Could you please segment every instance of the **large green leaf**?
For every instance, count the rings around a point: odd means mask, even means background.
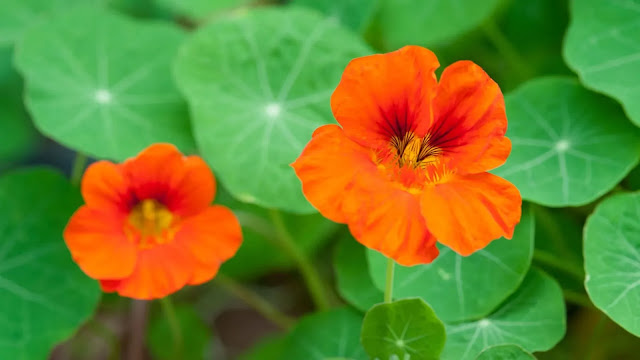
[[[190,132],[186,105],[171,78],[170,63],[184,35],[179,29],[166,24],[135,21],[103,9],[81,7],[30,28],[17,45],[16,64],[26,79],[26,102],[37,126],[42,132],[69,147],[96,157],[121,160],[134,155],[150,144],[156,142],[172,142],[187,153],[194,148]]]
[[[327,312],[317,313],[307,316],[298,323],[289,335],[286,344],[286,348],[283,353],[281,359],[325,360],[329,358],[346,358],[356,360],[369,360],[359,342],[362,316],[351,309],[341,308],[331,310]]]
[[[374,12],[379,4],[380,0],[342,0],[338,1],[332,0],[292,0],[292,4],[304,6],[320,11],[327,16],[338,19],[340,23],[356,31],[360,32],[364,31],[370,22]]]
[[[190,104],[197,143],[204,157],[212,166],[223,183],[234,196],[245,202],[302,213],[314,212],[302,193],[300,183],[289,164],[295,160],[318,126],[334,122],[330,108],[330,96],[349,60],[370,52],[362,41],[330,19],[324,19],[315,12],[300,8],[282,7],[256,9],[228,18],[221,19],[198,30],[183,46],[176,61],[175,71],[176,77]]]
[[[378,14],[378,24],[385,49],[394,50],[408,44],[412,44],[432,46],[454,38],[478,26],[496,10],[502,0],[486,0],[482,1],[470,0],[381,0],[381,4]]]
[[[374,305],[383,301],[383,292],[377,288],[369,275],[366,252],[366,248],[355,240],[350,234],[346,235],[338,242],[334,258],[334,265],[336,276],[337,290],[344,299],[355,307],[364,312],[368,310]]]
[[[640,103],[638,99],[640,92],[635,74],[640,73],[640,49],[637,42],[640,37],[640,0],[572,0],[571,5],[571,20],[564,45],[564,56],[567,62],[578,74],[585,85],[595,90],[614,97],[623,104],[628,115],[636,125],[640,126]]]
[[[499,345],[490,347],[483,351],[475,360],[535,360],[535,357],[527,351],[516,345]]]
[[[170,320],[163,311],[151,320],[147,335],[147,343],[151,352],[156,360],[173,360],[177,359],[186,360],[200,360],[212,357],[207,353],[211,344],[213,335],[211,330],[192,306],[186,305],[175,306],[175,315],[182,336],[179,340],[175,340]]]
[[[490,346],[505,344],[516,344],[531,352],[549,350],[558,343],[564,335],[566,330],[565,306],[560,286],[550,277],[537,270],[532,270],[526,277],[518,291],[509,298],[489,316],[473,321],[446,325],[447,340],[441,360],[460,360],[475,359],[477,355]]]
[[[0,257],[0,359],[45,359],[54,346],[71,336],[81,324],[91,316],[100,298],[98,283],[85,276],[72,260],[61,235],[69,218],[81,202],[79,191],[58,173],[43,168],[10,172],[0,178]]]
[[[439,318],[446,322],[452,322],[477,318],[487,315],[519,287],[529,268],[533,251],[534,221],[527,206],[525,206],[521,221],[517,226],[512,240],[502,239],[495,240],[485,248],[467,257],[460,256],[448,248],[440,246],[440,254],[431,264],[408,267],[396,265],[395,271],[393,295],[398,298],[419,296],[426,300],[435,311]],[[375,283],[381,291],[385,285],[385,269],[386,257],[375,251],[369,250],[368,254],[370,273]]]
[[[587,221],[584,234],[584,246],[585,266],[587,274],[585,284],[589,295],[595,305],[608,315],[612,319],[633,334],[640,337],[640,192],[614,195],[601,203]]]
[[[640,130],[629,123],[619,106],[606,97],[589,92],[572,79],[556,77],[534,79],[526,83],[506,97],[506,105],[509,124],[507,135],[512,141],[513,149],[505,165],[495,170],[495,174],[504,177],[516,185],[525,199],[548,206],[560,207],[587,204],[613,188],[637,164],[640,157]]]
[[[390,359],[439,360],[446,338],[444,325],[437,317],[429,305],[419,298],[411,298],[403,299],[390,303],[384,303],[376,305],[367,312],[363,321],[361,337],[362,345],[370,357],[378,359]]]
[[[197,20],[204,19],[222,11],[234,9],[254,2],[254,0],[158,0],[158,4],[177,13]]]

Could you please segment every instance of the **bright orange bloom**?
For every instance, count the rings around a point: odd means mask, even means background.
[[[86,204],[78,209],[69,222],[64,233],[64,238],[74,260],[87,275],[100,281],[103,291],[116,291],[122,296],[140,299],[163,298],[187,285],[195,285],[211,280],[218,271],[220,264],[234,255],[242,241],[241,228],[234,214],[227,208],[220,206],[210,206],[215,194],[215,179],[205,162],[197,156],[183,156],[172,144],[153,144],[136,157],[117,165],[104,160],[92,164],[84,174],[81,190]]]
[[[510,140],[504,136],[507,126],[503,96],[497,84],[477,65],[469,61],[458,61],[444,70],[438,83],[434,71],[440,66],[436,57],[430,50],[415,46],[408,46],[394,52],[354,59],[347,67],[331,99],[333,114],[341,126],[327,125],[318,128],[300,156],[292,165],[301,181],[305,196],[324,216],[334,221],[348,224],[353,235],[361,243],[407,266],[430,262],[437,257],[436,240],[465,256],[484,247],[491,241],[502,236],[510,238],[521,215],[521,196],[515,186],[503,179],[486,172],[505,163],[511,149]]]

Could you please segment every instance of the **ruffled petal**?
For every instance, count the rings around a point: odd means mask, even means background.
[[[425,187],[420,199],[421,211],[426,221],[427,227],[439,242],[449,247],[458,253],[465,256],[485,247],[490,242],[501,237],[511,238],[516,224],[520,221],[522,200],[518,189],[512,184],[504,179],[489,173],[480,173],[463,176],[452,176],[447,182]]]
[[[117,279],[127,277],[132,273],[136,263],[137,251],[136,246],[126,238],[123,228],[125,217],[119,213],[110,213],[100,209],[94,209],[87,206],[82,206],[72,216],[64,232],[64,239],[73,259],[86,274],[95,279]]]
[[[181,228],[176,235],[175,242],[189,251],[194,265],[193,274],[189,282],[192,286],[211,280],[216,274],[221,263],[234,256],[242,242],[242,230],[236,217],[228,208],[221,206],[212,206],[195,216],[187,219],[181,224]]]
[[[84,173],[81,186],[81,191],[86,204],[91,207],[108,211],[116,211],[124,213],[128,212],[131,205],[135,200],[135,196],[131,191],[128,180],[124,175],[120,166],[107,161],[99,161],[90,165]]]
[[[369,176],[377,176],[376,165],[372,159],[373,153],[346,137],[344,131],[336,125],[325,125],[315,131],[311,140],[304,149],[300,156],[292,165],[302,184],[303,193],[307,199],[322,215],[335,222],[346,223],[347,218],[343,210],[349,201],[360,201],[348,195],[354,181],[366,181]]]
[[[443,72],[437,88],[437,93],[433,102],[434,122],[433,127],[429,130],[434,145],[442,149],[447,162],[461,174],[470,174],[488,171],[501,165],[505,162],[511,150],[511,142],[504,136],[507,129],[507,121],[503,96],[497,84],[478,66],[470,61],[459,61],[447,67]]]
[[[341,80],[331,98],[331,105],[334,116],[343,128],[347,136],[363,145],[380,149],[388,147],[391,136],[403,136],[408,130],[422,137],[431,124],[431,101],[435,95],[436,80],[434,70],[440,66],[436,57],[430,50],[415,46],[407,46],[391,53],[366,56],[352,60],[345,69]]]

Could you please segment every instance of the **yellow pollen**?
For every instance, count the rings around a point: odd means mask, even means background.
[[[145,248],[149,247],[155,244],[165,243],[169,241],[173,238],[173,232],[171,228],[174,218],[173,214],[162,204],[154,199],[145,199],[136,205],[131,211],[128,218],[128,224],[137,230],[139,234],[138,236],[127,230],[126,232],[129,238],[136,238],[140,247]]]
[[[419,167],[424,168],[426,164],[436,161],[438,155],[442,154],[442,149],[439,148],[430,144],[430,135],[428,134],[423,138],[416,137],[412,132],[407,132],[402,139],[394,136],[391,140],[391,146],[397,151],[397,161],[399,166],[402,167],[406,165],[415,168]]]

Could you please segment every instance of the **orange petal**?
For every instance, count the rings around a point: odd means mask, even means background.
[[[433,126],[429,131],[433,140],[434,145],[444,150],[444,155],[452,166],[456,168],[458,173],[470,174],[487,171],[502,165],[506,160],[511,150],[511,142],[504,136],[507,129],[507,121],[503,96],[497,84],[478,66],[470,61],[459,61],[444,69],[437,88],[437,93],[433,102],[434,120]]]
[[[99,161],[90,165],[83,175],[81,187],[81,191],[86,204],[97,209],[102,209],[106,211],[113,211],[128,212],[132,203],[135,201],[134,195],[130,190],[128,181],[125,177],[120,166],[107,161]]]
[[[368,150],[347,138],[343,130],[335,125],[326,125],[316,129],[311,140],[304,149],[300,156],[292,165],[297,175],[301,179],[303,192],[308,201],[324,216],[336,222],[347,223],[347,218],[343,210],[347,202],[360,200],[349,196],[349,190],[356,178],[364,179],[368,176],[378,176],[376,165],[372,159],[372,152]]]
[[[174,145],[161,143],[152,145],[145,149],[137,157],[128,160],[122,165],[124,174],[129,180],[136,196],[139,200],[152,198],[161,202],[165,205],[175,214],[179,216],[188,216],[204,210],[213,200],[215,193],[215,180],[209,168],[202,159],[196,156],[184,157]]]
[[[118,213],[110,213],[100,209],[89,208],[88,206],[82,206],[72,216],[64,232],[64,239],[74,260],[87,275],[95,279],[117,279],[129,276],[133,271],[136,261],[136,247],[126,237],[123,231],[123,224],[126,216]]]
[[[352,60],[345,69],[341,80],[331,98],[331,106],[336,119],[344,129],[347,136],[357,141],[361,144],[380,149],[388,147],[389,140],[393,135],[402,136],[408,131],[412,131],[420,136],[424,135],[431,122],[431,101],[435,94],[436,79],[433,71],[440,66],[436,57],[430,50],[416,46],[407,46],[391,53],[366,56]]]
[[[143,300],[147,300],[165,297],[181,289],[190,279],[193,272],[194,265],[192,256],[185,247],[179,246],[174,242],[143,250],[138,253],[138,260],[134,270],[130,276],[121,280],[117,288],[118,293],[122,296]]]
[[[176,235],[175,241],[179,245],[188,249],[192,256],[194,264],[193,275],[188,284],[196,285],[211,280],[216,274],[221,263],[232,257],[238,249],[242,242],[242,233],[240,225],[236,217],[228,208],[221,206],[212,206],[195,216],[187,219],[182,223],[181,228]]]
[[[518,189],[511,183],[499,177],[489,173],[480,173],[463,176],[452,176],[447,182],[425,187],[420,199],[421,211],[426,221],[428,230],[442,243],[462,255],[468,255],[484,247],[493,240],[503,236],[511,239],[516,224],[520,221],[522,200]]]

